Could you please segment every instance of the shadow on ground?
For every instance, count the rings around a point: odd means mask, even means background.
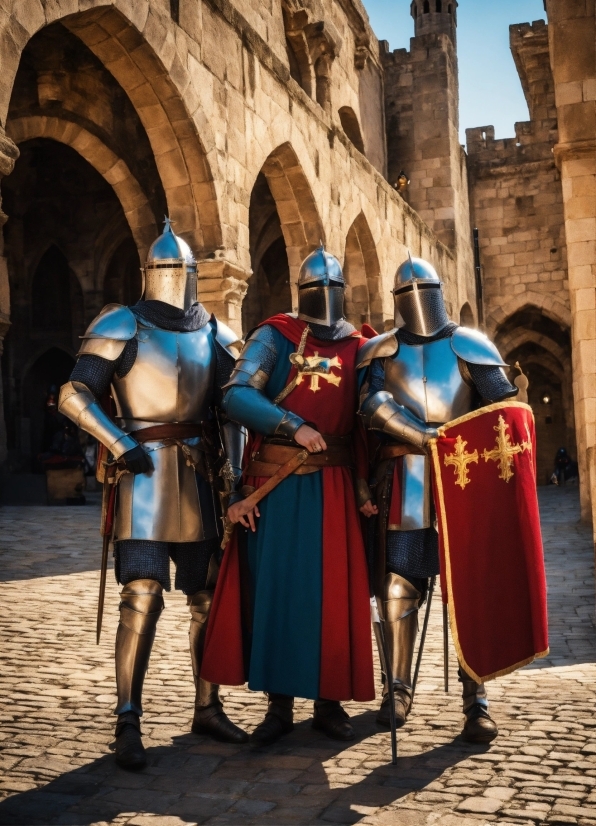
[[[344,751],[347,764],[352,750],[372,736],[380,737],[371,711],[352,718],[357,734],[357,740],[349,744],[335,743],[313,732],[308,721],[300,723],[292,734],[268,749],[227,746],[190,734],[173,737],[172,745],[148,748],[149,766],[141,773],[129,773],[118,768],[112,756],[103,757],[61,776],[40,789],[17,794],[0,804],[0,824],[19,826],[42,824],[73,824],[80,826],[113,820],[125,812],[175,816],[184,822],[233,824],[238,823],[278,823],[292,809],[294,822],[308,822],[314,819],[337,824],[356,824],[373,809],[390,804],[414,791],[422,789],[449,769],[470,756],[487,750],[488,746],[471,746],[458,738],[418,755],[398,756],[398,766],[378,763],[385,757],[386,735],[379,743],[378,758],[370,757],[371,772],[356,783],[342,784],[342,776],[336,768],[326,772],[324,764]]]

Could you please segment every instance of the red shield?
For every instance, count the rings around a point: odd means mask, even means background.
[[[536,487],[536,460],[534,420],[530,406],[516,402],[501,402],[483,408],[451,422],[440,429],[441,436],[432,444],[434,488],[440,538],[442,590],[448,601],[450,622],[455,645],[461,665],[479,683],[508,673],[548,653],[546,586]]]

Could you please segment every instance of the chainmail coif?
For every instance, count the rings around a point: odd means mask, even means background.
[[[328,326],[310,322],[308,323],[312,336],[317,339],[323,341],[333,341],[343,339],[348,337],[355,332],[355,327],[345,319],[340,319],[332,325]]]
[[[174,306],[157,300],[140,300],[129,308],[140,322],[145,321],[162,329],[175,332],[193,332],[204,326],[210,320],[210,315],[201,303],[196,302],[186,310]]]

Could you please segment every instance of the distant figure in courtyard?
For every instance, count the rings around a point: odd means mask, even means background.
[[[296,696],[314,700],[313,726],[335,740],[349,741],[356,735],[340,701],[374,699],[369,593],[365,555],[358,510],[368,516],[375,512],[366,483],[367,467],[364,434],[357,425],[356,359],[364,339],[344,317],[345,283],[339,261],[321,246],[303,261],[298,279],[298,315],[280,314],[266,320],[250,334],[226,389],[223,406],[228,416],[244,425],[252,432],[241,493],[247,499],[230,505],[228,516],[237,526],[223,561],[207,643],[204,673],[212,679],[230,684],[243,684],[268,694],[268,713],[249,737],[254,745],[268,745],[293,729],[293,703]],[[254,502],[269,483],[274,486],[256,507]]]
[[[191,614],[190,650],[197,695],[192,730],[232,743],[243,743],[248,736],[230,721],[223,710],[217,687],[202,677],[202,657],[211,601],[218,568],[221,515],[213,482],[220,464],[222,479],[232,480],[239,475],[245,435],[239,426],[222,418],[222,428],[217,427],[221,388],[229,379],[236,354],[237,336],[196,302],[197,288],[196,260],[187,244],[173,233],[168,219],[164,231],[150,249],[144,273],[144,297],[131,307],[109,304],[88,327],[70,381],[61,388],[59,410],[100,441],[112,454],[106,472],[113,471],[117,492],[113,530],[116,580],[123,586],[116,643],[117,716],[115,750],[117,762],[126,769],[140,768],[147,762],[141,738],[142,689],[158,621],[164,606],[162,590],[170,590],[169,558],[177,565],[175,587],[186,593]],[[117,422],[112,421],[98,402],[110,388],[117,408]],[[112,518],[109,506],[106,519]]]
[[[555,456],[554,469],[551,480],[555,485],[564,486],[568,480],[577,478],[578,474],[578,467],[577,462],[573,461],[567,452],[566,447],[560,447]]]

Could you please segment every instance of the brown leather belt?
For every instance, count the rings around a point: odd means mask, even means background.
[[[386,460],[410,454],[419,455],[425,455],[424,451],[412,445],[400,444],[394,445],[384,445],[379,452],[379,460]]]
[[[154,425],[131,432],[131,434],[139,443],[143,443],[152,441],[175,440],[181,440],[203,436],[203,430],[201,425],[196,423],[163,423],[165,424]]]
[[[345,466],[350,467],[354,465],[351,441],[349,437],[330,437],[323,435],[328,449],[320,453],[309,454],[306,460],[294,471],[297,475],[301,475],[315,472],[325,467],[332,467]],[[265,477],[272,476],[304,448],[286,445],[264,442],[250,460],[245,473],[250,476]]]

